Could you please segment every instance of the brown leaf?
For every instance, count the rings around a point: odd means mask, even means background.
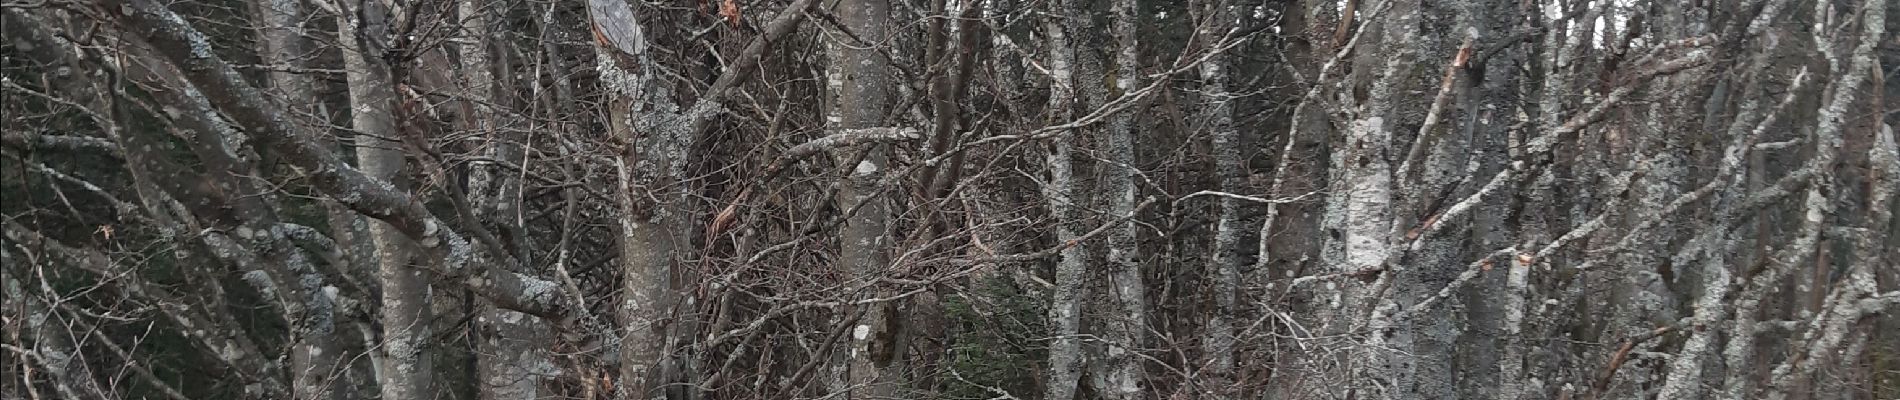
[[[1443,214],[1443,211],[1432,215],[1427,218],[1412,229],[1407,232],[1406,237],[1407,240],[1416,240],[1425,231],[1431,228]]]
[[[736,202],[729,205],[718,213],[711,224],[709,232],[714,235],[722,232],[731,227],[736,220],[736,214],[738,203]]]
[[[722,0],[720,6],[719,15],[723,17],[735,28],[739,27],[741,15],[740,10],[735,0]]]

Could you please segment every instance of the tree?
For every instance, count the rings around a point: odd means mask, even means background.
[[[1900,52],[1890,1],[1201,1],[637,1],[289,0],[272,2],[92,0],[0,3],[0,330],[0,398],[856,399],[1527,398],[1894,398],[1896,271],[1900,112],[1886,101]]]

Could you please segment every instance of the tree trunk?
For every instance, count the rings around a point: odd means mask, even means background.
[[[1110,196],[1109,209],[1105,222],[1128,218],[1112,230],[1107,242],[1107,261],[1117,314],[1104,319],[1102,330],[1109,340],[1105,362],[1110,370],[1105,396],[1110,399],[1137,400],[1146,392],[1143,354],[1149,329],[1147,287],[1141,266],[1143,262],[1138,240],[1141,226],[1136,224],[1137,198],[1141,190],[1133,183],[1140,173],[1136,151],[1135,127],[1140,104],[1132,109],[1113,114],[1105,127],[1104,144],[1110,163],[1102,168],[1103,194]],[[1115,72],[1112,84],[1121,100],[1133,95],[1145,71],[1141,70],[1137,26],[1137,0],[1115,0],[1112,4]]]
[[[422,398],[437,396],[433,385],[435,370],[429,347],[432,343],[433,323],[429,284],[410,263],[417,262],[411,239],[384,222],[368,220],[370,236],[377,250],[378,280],[381,291],[381,365],[376,368],[382,398]],[[403,143],[385,139],[397,137],[395,116],[390,111],[396,104],[396,94],[388,67],[366,49],[375,47],[364,41],[381,40],[387,36],[389,11],[373,0],[354,3],[358,12],[339,21],[339,42],[344,44],[344,61],[350,96],[352,127],[362,134],[355,136],[357,167],[366,175],[394,183],[398,188],[407,185],[403,173],[405,152]]]
[[[308,126],[327,126],[309,121],[321,114],[304,99],[316,98],[312,83],[307,75],[284,71],[305,67],[304,56],[309,46],[301,24],[307,15],[300,1],[263,1],[252,5],[251,10],[258,22],[259,50],[265,63],[282,69],[273,71],[269,76],[270,83],[292,114]],[[311,327],[292,348],[289,366],[293,372],[293,396],[298,399],[348,399],[352,393],[337,381],[339,368],[346,367],[341,361],[344,355],[337,343],[334,308],[329,306],[311,307]],[[323,304],[332,301],[317,290],[312,290],[309,301]]]
[[[834,160],[853,167],[838,188],[833,209],[848,214],[838,234],[840,270],[861,281],[874,281],[888,273],[890,258],[887,248],[892,243],[889,223],[893,213],[891,197],[883,194],[878,184],[889,168],[888,152],[876,144],[860,150],[845,149],[834,152]],[[893,79],[888,60],[874,44],[857,42],[841,35],[826,40],[828,105],[826,126],[833,132],[881,126],[893,102],[892,86],[900,84]],[[901,326],[906,317],[898,314],[897,301],[877,301],[849,307],[857,317],[848,337],[849,348],[841,354],[846,386],[832,389],[845,392],[845,399],[877,399],[897,397],[902,389],[907,350],[901,346]],[[841,24],[859,39],[881,44],[890,31],[891,5],[887,0],[848,0],[839,2],[834,9]],[[891,293],[874,284],[859,297],[865,299],[885,297]]]
[[[1234,322],[1239,315],[1240,270],[1242,259],[1240,252],[1241,218],[1241,201],[1230,197],[1220,197],[1210,262],[1204,273],[1212,283],[1209,287],[1215,305],[1208,318],[1203,340],[1208,365],[1200,374],[1207,388],[1217,396],[1234,396],[1234,354],[1236,335]],[[1218,54],[1203,63],[1198,72],[1203,84],[1205,119],[1211,138],[1215,171],[1219,191],[1239,194],[1245,191],[1243,145],[1239,129],[1234,125],[1233,104],[1237,99],[1227,90],[1231,65],[1228,55]],[[1238,17],[1234,10],[1238,6],[1220,0],[1204,1],[1209,21],[1197,34],[1201,42],[1213,47],[1225,43]]]
[[[478,397],[485,400],[531,400],[541,398],[542,380],[555,373],[547,350],[551,341],[550,328],[530,315],[498,307],[486,301],[476,303],[474,358]],[[487,156],[501,163],[513,163],[520,158],[519,138],[501,128],[507,99],[500,98],[501,88],[494,74],[496,67],[490,45],[498,31],[490,29],[494,3],[464,0],[457,3],[465,41],[459,50],[462,87],[467,96],[463,127],[474,137]],[[469,187],[473,211],[515,240],[503,244],[514,249],[517,256],[528,257],[520,244],[525,240],[519,228],[521,211],[518,174],[498,167],[493,161],[472,167]]]
[[[1090,252],[1087,244],[1081,241],[1081,215],[1078,209],[1086,206],[1084,190],[1075,175],[1074,159],[1076,148],[1073,133],[1052,138],[1045,151],[1048,176],[1041,189],[1054,223],[1055,239],[1062,246],[1056,262],[1049,314],[1051,332],[1045,400],[1072,400],[1076,397],[1085,360],[1082,349],[1081,322],[1083,301],[1087,298],[1085,278]],[[1051,125],[1065,123],[1073,118],[1077,94],[1074,67],[1076,49],[1072,41],[1073,24],[1061,15],[1073,8],[1073,0],[1056,0],[1049,2],[1050,11],[1043,21],[1049,75],[1051,80],[1045,122]]]
[[[619,350],[620,376],[618,395],[624,399],[676,398],[675,392],[656,392],[677,373],[677,364],[671,358],[672,343],[666,316],[673,314],[680,295],[674,290],[678,249],[687,247],[691,229],[683,184],[688,151],[696,138],[694,123],[684,120],[669,83],[662,81],[647,50],[649,40],[631,4],[622,0],[589,0],[589,10],[597,35],[597,67],[611,98],[608,111],[609,134],[629,148],[614,158],[617,177],[617,200],[621,209],[618,265],[622,275],[622,290],[619,308],[620,321],[624,326]]]

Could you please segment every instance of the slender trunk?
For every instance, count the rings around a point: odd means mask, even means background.
[[[631,3],[621,0],[589,0],[589,11],[596,34],[597,68],[610,95],[608,114],[609,134],[629,147],[614,158],[617,182],[617,200],[623,212],[618,219],[620,232],[618,265],[623,285],[618,312],[624,325],[619,349],[620,375],[616,394],[622,399],[675,398],[684,387],[672,386],[664,393],[656,391],[677,377],[678,365],[669,358],[674,345],[665,317],[672,314],[680,294],[674,290],[678,250],[689,245],[690,223],[684,187],[686,159],[696,137],[696,124],[681,115],[669,83],[661,80],[648,52],[648,39]]]
[[[513,129],[506,129],[513,118],[503,111],[513,106],[514,97],[502,95],[518,80],[508,78],[507,57],[499,57],[491,42],[501,42],[494,37],[501,32],[492,27],[495,12],[489,9],[502,4],[472,0],[458,1],[464,36],[459,50],[462,88],[466,96],[462,128],[468,130],[468,135],[479,142],[475,144],[490,161],[476,162],[470,172],[469,187],[474,213],[487,224],[498,227],[511,253],[519,257],[532,257],[532,252],[526,251],[526,240],[520,226],[524,224],[521,207],[519,172],[499,167],[496,163],[511,163],[521,167],[523,138]],[[532,265],[532,259],[523,262]]]
[[[368,220],[370,235],[376,249],[377,279],[381,288],[381,365],[376,368],[382,398],[422,398],[435,396],[432,386],[435,371],[432,358],[427,350],[432,332],[428,283],[410,263],[417,262],[411,240],[386,222]],[[339,41],[344,47],[343,55],[350,96],[352,128],[361,133],[354,138],[358,169],[368,176],[405,186],[402,171],[405,160],[402,143],[384,139],[397,137],[395,117],[390,112],[396,98],[387,67],[379,62],[380,58],[366,52],[369,40],[381,40],[387,33],[387,11],[376,1],[360,1],[354,14],[339,22]]]
[[[540,381],[552,373],[547,351],[550,339],[548,327],[527,314],[500,308],[481,300],[475,306],[477,314],[474,360],[478,397],[487,400],[532,400],[540,397]],[[519,146],[512,136],[500,129],[501,114],[495,110],[504,100],[496,97],[500,89],[496,82],[489,44],[493,39],[488,8],[494,3],[465,0],[458,2],[464,41],[459,51],[464,92],[467,96],[463,127],[484,144],[490,158],[508,163],[519,157]],[[470,187],[474,212],[510,233],[508,237],[522,239],[514,227],[519,226],[519,183],[514,174],[486,162],[471,171]],[[520,248],[520,239],[503,245],[513,246],[517,256],[527,256]]]
[[[1210,358],[1206,368],[1201,374],[1207,387],[1220,397],[1233,394],[1234,349],[1236,341],[1234,324],[1238,309],[1237,298],[1240,285],[1240,264],[1241,204],[1238,199],[1221,196],[1212,247],[1211,262],[1205,272],[1210,281],[1214,307],[1205,329],[1206,357]],[[1214,56],[1201,65],[1199,73],[1205,95],[1205,118],[1212,140],[1212,149],[1219,190],[1230,193],[1241,193],[1244,189],[1244,159],[1241,151],[1242,139],[1233,119],[1233,95],[1227,91],[1229,77],[1230,57],[1223,54]],[[1199,33],[1200,42],[1215,46],[1225,40],[1235,19],[1234,6],[1222,1],[1210,1],[1209,21]]]
[[[299,121],[306,121],[319,115],[305,100],[317,98],[309,76],[286,71],[303,67],[309,44],[300,25],[307,14],[299,1],[262,1],[251,6],[252,13],[259,22],[260,52],[265,63],[277,67],[269,76],[270,84]],[[309,307],[309,321],[314,323],[292,347],[289,366],[293,375],[293,397],[300,399],[344,399],[351,393],[333,381],[343,355],[335,336],[333,306]],[[309,302],[326,304],[329,300],[320,293],[309,293]]]
[[[842,213],[856,209],[856,214],[846,216],[846,222],[839,232],[841,270],[860,280],[877,280],[889,265],[890,256],[887,251],[893,200],[879,194],[878,182],[889,167],[887,152],[875,144],[861,150],[869,154],[840,151],[835,157],[840,163],[857,162],[835,196],[835,209]],[[826,45],[830,64],[826,69],[829,97],[827,124],[834,131],[881,126],[894,98],[891,88],[897,85],[888,66],[889,62],[877,48],[866,48],[841,36],[834,36]],[[845,384],[849,399],[877,399],[895,397],[901,388],[905,363],[904,349],[899,346],[903,316],[892,301],[858,305],[857,318],[848,339],[850,345],[844,353]],[[891,4],[885,0],[844,0],[834,10],[843,26],[858,37],[874,43],[881,43],[890,30]],[[883,298],[887,291],[874,287],[862,296]]]
[[[1397,3],[1381,18],[1364,20],[1381,34],[1375,46],[1362,51],[1355,77],[1369,87],[1346,135],[1341,157],[1335,157],[1333,169],[1340,172],[1344,186],[1337,229],[1343,232],[1343,267],[1347,273],[1361,272],[1378,276],[1369,288],[1341,288],[1337,300],[1353,325],[1372,331],[1353,363],[1360,369],[1353,371],[1348,391],[1357,391],[1360,398],[1392,398],[1411,391],[1417,362],[1410,353],[1416,337],[1414,330],[1394,320],[1400,306],[1392,297],[1412,294],[1415,280],[1406,266],[1392,263],[1395,248],[1392,244],[1394,181],[1389,155],[1398,151],[1393,144],[1395,110],[1415,52],[1411,47],[1416,43],[1418,4],[1409,1],[1391,0]],[[1369,308],[1370,315],[1361,320],[1358,316]]]
[[[1048,353],[1049,372],[1044,400],[1073,400],[1077,392],[1084,363],[1080,334],[1082,302],[1085,297],[1085,277],[1089,252],[1085,243],[1079,242],[1082,233],[1078,231],[1082,192],[1074,174],[1075,139],[1068,136],[1058,136],[1050,141],[1046,160],[1049,170],[1049,177],[1042,187],[1043,196],[1055,222],[1055,240],[1064,245],[1057,261],[1049,311],[1052,338]],[[1076,49],[1072,42],[1071,25],[1063,15],[1073,8],[1074,0],[1056,0],[1049,3],[1050,10],[1044,21],[1048,71],[1052,79],[1047,109],[1047,124],[1065,123],[1072,118],[1076,104],[1074,66]]]
[[[1129,217],[1128,221],[1113,229],[1108,239],[1108,261],[1120,314],[1105,320],[1104,331],[1111,341],[1106,352],[1106,361],[1110,370],[1108,391],[1103,395],[1111,399],[1138,399],[1142,395],[1146,378],[1143,368],[1145,361],[1139,353],[1146,348],[1146,338],[1149,330],[1147,290],[1141,268],[1142,263],[1137,238],[1141,228],[1132,217],[1137,211],[1137,199],[1140,188],[1133,184],[1139,172],[1137,164],[1134,133],[1139,107],[1112,115],[1106,128],[1106,149],[1112,165],[1103,168],[1104,194],[1112,197],[1106,221]],[[1114,19],[1112,28],[1115,40],[1115,78],[1112,84],[1120,96],[1132,96],[1144,72],[1140,67],[1136,25],[1139,18],[1137,0],[1115,0],[1111,6]]]

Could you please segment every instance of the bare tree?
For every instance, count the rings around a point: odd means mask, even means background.
[[[0,398],[884,399],[1501,398],[1891,398],[1899,273],[1894,218],[1900,162],[1889,82],[1900,56],[1891,1],[1133,1],[637,1],[289,0],[264,2],[95,0],[0,3],[0,330]]]

